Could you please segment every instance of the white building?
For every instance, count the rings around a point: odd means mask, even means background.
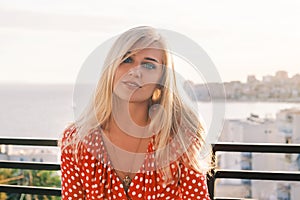
[[[225,142],[265,143],[288,143],[286,142],[300,143],[300,110],[295,109],[294,109],[280,111],[277,115],[277,119],[262,119],[255,115],[252,115],[245,120],[226,120],[220,141]],[[261,199],[289,199],[294,200],[298,198],[296,194],[300,194],[300,185],[291,183],[274,181],[253,181],[243,180],[225,179],[218,182],[218,190],[216,194],[218,196],[232,196],[232,191],[237,191],[237,187],[240,189],[239,193],[234,193],[234,196],[245,197],[251,197]],[[295,169],[297,158],[300,163],[300,157],[293,157],[289,154],[287,155],[283,154],[239,153],[225,153],[219,152],[217,157],[219,166],[222,169],[233,169],[238,170],[242,169],[247,170],[256,170],[287,171]],[[228,190],[229,185],[233,190]]]
[[[286,109],[282,110],[276,114],[276,118],[278,126],[279,132],[289,140],[290,141],[286,141],[286,143],[300,143],[300,108],[292,108],[290,109]]]
[[[300,108],[293,108],[289,109],[284,109],[277,113],[276,117],[278,129],[280,134],[285,137],[286,143],[291,143],[295,144],[295,143],[299,144],[300,142]],[[286,164],[285,168],[288,170],[299,171],[300,169],[300,154],[286,154],[285,156],[286,160],[285,164]],[[287,194],[291,197],[289,198],[293,200],[295,199],[299,199],[300,189],[300,184],[294,183],[290,183],[286,185],[287,191]]]

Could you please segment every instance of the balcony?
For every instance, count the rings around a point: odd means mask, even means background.
[[[54,196],[61,196],[61,188],[45,187],[32,186],[18,185],[10,185],[0,184],[0,192],[4,192],[10,194],[10,193],[25,194],[47,195]],[[50,163],[38,162],[16,161],[12,161],[0,160],[0,168],[12,169],[29,170],[40,170],[55,171],[59,171],[60,167],[59,163]],[[57,145],[57,140],[32,139],[18,139],[4,138],[0,138],[0,145],[14,145],[29,146],[33,148],[38,146],[47,148],[48,147],[54,147],[58,148]]]
[[[234,170],[216,169],[212,172],[212,176],[208,178],[208,185],[210,194],[212,199],[220,200],[222,199],[226,200],[233,199],[241,199],[236,197],[215,197],[215,190],[218,190],[215,183],[217,179],[231,179],[254,180],[290,181],[300,181],[300,172],[259,171],[249,170]],[[214,153],[219,152],[230,152],[273,153],[279,154],[286,153],[295,153],[300,154],[300,145],[282,144],[269,144],[229,143],[219,143],[214,145]],[[61,189],[57,188],[36,186],[14,185],[10,185],[0,184],[0,192],[4,192],[8,194],[12,193],[25,194],[47,195],[54,196],[61,196]],[[0,160],[0,168],[14,169],[41,170],[59,171],[60,167],[59,163],[30,162],[24,161],[8,161]],[[57,140],[29,139],[0,138],[0,145],[16,145],[54,147],[58,148],[57,145]]]

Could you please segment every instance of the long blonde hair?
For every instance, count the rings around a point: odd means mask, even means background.
[[[151,120],[150,127],[155,127],[156,124],[161,124],[160,130],[155,139],[155,147],[156,151],[155,156],[157,163],[164,163],[167,161],[174,161],[178,167],[182,162],[191,167],[197,171],[205,173],[210,169],[210,153],[201,157],[201,153],[205,147],[205,152],[210,152],[210,148],[204,141],[204,130],[197,116],[188,106],[184,104],[177,91],[176,80],[172,57],[170,53],[167,49],[167,45],[165,40],[154,28],[146,26],[142,26],[133,28],[120,35],[111,48],[104,62],[104,68],[96,88],[94,96],[86,109],[75,123],[76,131],[76,135],[69,142],[74,143],[77,149],[80,142],[86,135],[90,133],[90,130],[100,125],[106,127],[112,116],[113,107],[112,102],[114,75],[117,68],[123,61],[128,53],[135,53],[140,50],[148,47],[154,43],[157,43],[164,53],[163,59],[164,71],[161,80],[161,97],[158,103],[161,105],[165,112],[156,114]],[[168,179],[172,179],[170,168],[162,164],[158,167],[161,174]],[[174,157],[174,152],[167,147],[172,142],[172,138],[176,144],[176,149],[181,151],[181,155],[178,159]]]

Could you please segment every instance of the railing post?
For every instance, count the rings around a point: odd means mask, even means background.
[[[207,185],[208,183],[208,191],[211,199],[213,200],[214,199],[214,195],[215,179],[215,170],[212,170],[211,174],[208,176]]]
[[[213,147],[212,154],[212,159],[211,163],[213,167],[211,171],[210,170],[210,174],[208,174],[207,178],[208,190],[210,197],[212,200],[214,199],[214,195],[215,181],[216,177],[215,179],[215,175],[216,159],[216,152],[214,148]]]

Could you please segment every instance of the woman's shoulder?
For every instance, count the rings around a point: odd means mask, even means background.
[[[70,122],[72,123],[67,124],[65,128],[64,129],[62,136],[62,141],[64,141],[73,137],[74,137],[74,136],[76,133],[76,126],[74,122]]]
[[[100,141],[101,143],[102,141],[102,135],[101,137],[102,132],[100,128],[98,127],[93,127],[95,128],[91,128],[85,132],[87,133],[85,134],[84,134],[81,141],[82,141],[82,143],[88,146],[95,146],[97,147]]]
[[[82,127],[81,129],[77,127],[76,123],[69,123],[66,127],[63,132],[62,139],[61,137],[62,142],[67,141],[77,140],[77,142],[86,143],[86,144],[96,140],[100,140],[101,137],[99,137],[100,135],[101,130],[97,127],[87,129],[89,130],[84,130]]]
[[[59,145],[61,149],[63,149],[71,144],[73,142],[71,142],[74,138],[76,134],[76,127],[75,123],[72,122],[72,123],[67,124],[65,128],[63,130],[59,140],[58,141],[58,145]]]

